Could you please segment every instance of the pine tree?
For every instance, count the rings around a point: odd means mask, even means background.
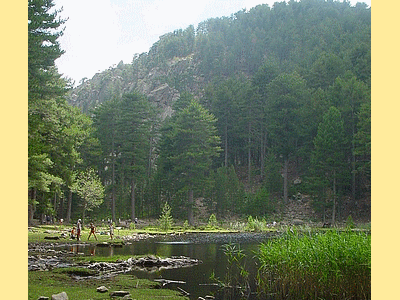
[[[329,197],[332,199],[325,199],[329,202],[332,202],[333,206],[332,213],[332,223],[335,223],[336,217],[336,210],[338,191],[338,179],[343,171],[343,167],[345,164],[345,147],[346,143],[344,131],[344,123],[339,110],[334,107],[330,107],[327,113],[324,115],[323,120],[318,127],[318,133],[314,140],[314,150],[312,154],[312,162],[316,175],[317,173],[316,180],[321,181],[321,186],[324,191],[325,197]]]
[[[59,79],[60,75],[52,69],[55,64],[55,60],[61,56],[64,52],[60,47],[57,39],[63,34],[63,30],[59,30],[59,27],[67,21],[57,18],[60,10],[55,10],[51,12],[54,6],[53,0],[29,0],[28,5],[28,78],[29,102],[39,99],[47,98],[50,96],[64,94],[65,90],[52,84],[54,78]]]
[[[155,116],[154,110],[144,95],[135,93],[124,95],[119,104],[119,117],[117,122],[118,142],[120,146],[119,171],[123,173],[125,179],[129,182],[130,192],[131,220],[134,221],[136,216],[135,205],[136,207],[136,188],[138,184],[146,181],[146,175],[149,174],[149,156],[152,146],[151,144],[152,132]]]
[[[283,160],[283,178],[284,176],[283,189],[284,201],[288,202],[288,169],[290,160],[295,156],[299,148],[301,139],[303,119],[300,112],[305,104],[306,99],[310,97],[310,93],[303,78],[296,73],[288,74],[283,73],[279,75],[267,85],[266,99],[266,110],[267,130],[271,140],[274,153]]]
[[[218,155],[220,150],[219,145],[220,140],[216,133],[215,122],[216,118],[193,99],[190,104],[173,116],[165,128],[164,128],[161,145],[161,155],[160,159],[161,167],[160,171],[164,173],[167,179],[172,181],[169,185],[170,188],[174,187],[176,193],[179,190],[187,193],[188,197],[186,206],[188,210],[188,220],[190,225],[194,224],[193,208],[194,202],[194,190],[202,187],[206,181],[207,175],[212,163],[212,158]]]
[[[56,19],[58,12],[49,13],[54,5],[52,0],[30,0],[28,3],[28,188],[29,192],[28,211],[28,222],[31,223],[37,206],[41,201],[39,193],[48,193],[52,185],[60,186],[62,179],[52,171],[54,164],[50,157],[52,134],[57,133],[57,123],[58,114],[61,110],[57,110],[57,101],[53,98],[64,95],[67,86],[54,67],[54,61],[63,53],[58,44],[57,40],[63,31],[57,31],[64,21]]]

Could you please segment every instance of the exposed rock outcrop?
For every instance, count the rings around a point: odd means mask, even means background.
[[[179,268],[191,266],[196,265],[202,262],[198,260],[182,256],[178,257],[162,258],[150,255],[145,257],[137,258],[129,258],[128,260],[110,263],[106,262],[100,262],[92,263],[85,266],[89,269],[94,270],[101,272],[126,272],[132,270],[142,270],[150,272],[160,271],[158,270],[162,269],[166,269]]]

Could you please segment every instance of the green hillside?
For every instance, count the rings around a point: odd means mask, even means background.
[[[371,9],[361,2],[352,7],[348,2],[313,0],[274,3],[273,7],[260,5],[247,11],[240,11],[228,17],[208,19],[195,26],[162,35],[147,53],[135,54],[130,64],[121,63],[88,79],[82,79],[80,85],[67,92],[64,97],[73,108],[49,93],[45,108],[55,119],[42,118],[38,112],[44,107],[31,100],[32,124],[30,193],[36,216],[48,211],[67,219],[84,214],[82,200],[72,189],[77,172],[94,169],[105,188],[105,201],[97,207],[86,207],[91,218],[126,218],[158,216],[164,203],[169,202],[174,217],[194,222],[199,201],[217,216],[269,216],[279,213],[292,201],[309,200],[316,212],[315,219],[337,221],[351,216],[368,219],[370,214],[371,56]],[[54,110],[51,101],[59,101],[65,109]],[[78,106],[84,114],[76,112]],[[56,132],[55,139],[49,137]]]

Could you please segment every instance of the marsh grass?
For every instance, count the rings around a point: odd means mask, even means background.
[[[261,244],[258,256],[260,264],[258,279],[260,292],[269,295],[274,295],[274,299],[371,299],[371,238],[369,234],[349,230],[342,232],[331,230],[324,233],[311,231],[299,233],[289,229],[281,238],[272,239],[265,243]]]
[[[267,224],[265,220],[263,219],[259,220],[257,217],[253,218],[252,216],[249,216],[247,220],[247,224],[246,231],[250,231],[259,232],[268,231]]]
[[[226,270],[224,279],[220,279],[216,277],[214,271],[209,279],[216,282],[222,289],[220,295],[223,299],[248,299],[251,291],[249,281],[249,273],[246,268],[245,259],[246,259],[246,255],[242,249],[241,249],[239,244],[230,243],[222,245],[222,249],[228,262],[228,265]]]

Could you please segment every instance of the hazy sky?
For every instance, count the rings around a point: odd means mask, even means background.
[[[53,0],[57,8],[64,7],[60,16],[69,20],[64,24],[65,28],[64,34],[59,40],[62,48],[66,53],[56,61],[59,72],[65,76],[73,79],[77,85],[83,77],[91,78],[94,74],[102,71],[120,62],[130,63],[134,54],[145,52],[158,40],[160,36],[176,29],[184,29],[191,25],[197,26],[199,22],[215,17],[228,16],[244,8],[249,9],[259,4],[267,3],[271,8],[276,0],[203,0],[199,1],[177,0]],[[361,1],[370,5],[370,1]],[[356,0],[352,0],[351,3],[356,3]]]

